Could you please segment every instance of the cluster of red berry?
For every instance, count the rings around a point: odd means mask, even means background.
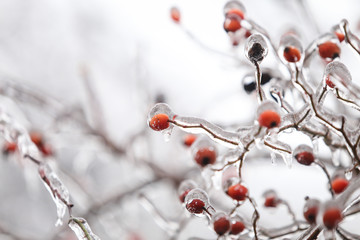
[[[309,231],[310,236],[315,237],[323,230],[334,233],[333,229],[342,229],[338,226],[346,216],[346,212],[351,206],[346,207],[341,197],[344,192],[357,190],[345,176],[345,170],[339,168],[332,177],[325,165],[309,145],[300,144],[293,151],[290,146],[277,140],[274,136],[291,128],[304,133],[312,138],[318,137],[323,138],[326,145],[333,149],[339,146],[347,151],[352,159],[353,167],[351,171],[356,174],[360,165],[359,150],[360,135],[358,133],[356,143],[351,142],[356,138],[349,138],[345,125],[346,120],[344,116],[333,117],[323,105],[324,99],[328,90],[333,90],[339,100],[359,110],[358,97],[351,88],[360,89],[351,83],[351,77],[346,67],[339,61],[341,53],[341,44],[345,43],[353,48],[360,55],[359,49],[351,41],[360,42],[354,35],[350,33],[345,20],[333,28],[330,33],[317,38],[305,51],[298,36],[293,32],[288,32],[281,37],[279,48],[275,49],[268,34],[251,20],[247,16],[244,6],[238,1],[231,0],[224,7],[224,21],[223,26],[232,41],[233,45],[239,45],[241,40],[245,40],[245,55],[255,68],[255,79],[248,78],[243,82],[245,91],[249,94],[256,90],[259,104],[253,126],[237,132],[228,132],[204,120],[196,118],[183,117],[174,114],[166,104],[158,104],[150,111],[148,123],[151,129],[167,134],[171,133],[173,127],[178,127],[192,134],[185,136],[184,144],[192,149],[194,162],[199,166],[202,171],[211,170],[215,172],[222,171],[222,184],[223,192],[235,202],[235,208],[229,213],[218,212],[211,206],[207,193],[194,182],[190,180],[184,181],[179,188],[179,198],[188,212],[197,215],[204,215],[211,219],[212,228],[218,236],[237,235],[242,233],[251,234],[258,240],[258,231],[257,222],[259,215],[255,202],[251,197],[248,189],[241,176],[241,168],[246,154],[258,141],[266,148],[281,154],[289,155],[300,164],[306,166],[316,165],[323,170],[328,180],[329,190],[333,199],[322,203],[316,199],[307,197],[303,210],[303,217],[307,222],[309,229],[318,231]],[[289,81],[280,78],[283,83],[279,88],[275,83],[268,92],[276,101],[268,100],[262,86],[279,78],[271,71],[265,71],[261,72],[260,65],[268,53],[268,44],[272,47],[279,62],[287,67],[291,76]],[[297,228],[280,236],[290,235],[304,230],[289,205],[285,200],[278,197],[275,191],[269,190],[264,193],[264,208],[275,208],[281,205],[287,206]],[[236,160],[226,162],[219,160],[217,147],[205,138],[193,134],[195,130],[204,132],[212,139],[239,149]],[[307,73],[303,69],[307,70],[314,56],[318,56],[326,67],[323,79],[315,90],[314,83],[309,83]],[[236,209],[247,201],[255,208],[251,226],[250,227]],[[292,94],[296,89],[301,92],[292,95],[296,98],[300,96],[299,101],[304,105],[298,110],[287,102],[284,95],[284,86],[290,89]],[[176,23],[180,23],[180,11],[176,8],[171,8],[171,17]],[[340,144],[333,140],[340,135],[343,139]],[[220,162],[224,167],[216,169]],[[340,85],[345,88],[346,92],[342,92]],[[331,168],[336,169],[336,164],[330,165]],[[259,235],[269,236],[262,231]],[[349,99],[342,96],[356,99]]]

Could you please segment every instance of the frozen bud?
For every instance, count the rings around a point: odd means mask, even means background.
[[[286,34],[281,37],[279,49],[279,54],[282,61],[286,63],[296,63],[303,59],[302,58],[304,54],[302,45],[297,37],[293,34]]]
[[[338,225],[343,219],[342,209],[340,207],[337,203],[333,201],[329,201],[322,206],[322,210],[320,216],[321,216],[322,224],[328,229],[333,229],[337,227]]]
[[[307,166],[313,163],[315,159],[313,152],[313,149],[309,146],[304,144],[300,144],[302,145],[297,146],[293,152],[293,158],[299,163],[303,165],[307,165]]]
[[[188,193],[185,198],[185,204],[186,208],[190,213],[195,214],[202,214],[204,211],[207,212],[209,207],[210,207],[207,193],[203,190],[199,188],[195,188]]]
[[[245,53],[247,58],[254,64],[260,64],[263,59],[265,58],[268,53],[268,48],[266,42],[264,38],[261,34],[252,34],[247,40],[245,48]]]
[[[264,201],[264,206],[266,207],[270,207],[275,208],[281,201],[278,197],[276,192],[273,190],[268,190],[263,193]]]
[[[190,179],[182,181],[178,189],[178,195],[181,202],[184,203],[186,197],[189,192],[193,189],[197,187],[197,184],[192,180],[188,180]]]
[[[281,112],[278,105],[275,102],[271,101],[265,101],[258,107],[257,112],[257,119],[260,126],[265,127],[269,129],[272,128],[279,127],[279,126],[281,122],[281,116],[280,114]]]
[[[307,199],[303,209],[303,214],[306,221],[311,224],[315,224],[316,222],[317,216],[319,211],[320,203],[321,202],[316,199]]]
[[[224,213],[216,213],[212,218],[212,222],[214,231],[220,236],[221,236],[227,233],[230,229],[230,221],[228,216]]]
[[[214,164],[216,162],[217,154],[216,148],[213,142],[209,141],[209,139],[204,137],[195,142],[192,147],[192,151],[193,157],[195,161],[199,166],[203,167]]]
[[[244,221],[242,217],[241,218],[238,214],[230,218],[230,230],[229,234],[233,235],[237,235],[244,231],[245,227]]]

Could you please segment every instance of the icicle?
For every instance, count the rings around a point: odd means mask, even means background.
[[[82,239],[91,240],[100,240],[100,238],[93,233],[90,227],[85,219],[81,218],[71,218],[68,223],[69,227],[73,230],[79,240],[84,240]]]
[[[38,169],[40,176],[42,179],[46,187],[50,193],[56,205],[57,209],[57,214],[58,218],[56,224],[54,225],[58,226],[63,224],[62,220],[66,212],[66,210],[71,208],[72,206],[73,205],[69,203],[69,198],[70,198],[68,189],[65,186],[61,181],[56,174],[48,164],[40,164]]]

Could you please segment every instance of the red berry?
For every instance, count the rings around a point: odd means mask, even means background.
[[[41,134],[37,132],[31,132],[30,135],[30,137],[33,143],[39,148],[41,148],[41,147],[43,144],[43,138]]]
[[[309,222],[311,224],[315,224],[316,222],[316,220],[318,212],[318,207],[316,206],[312,206],[314,207],[309,207],[304,213],[304,217],[308,223]]]
[[[319,55],[323,58],[326,59],[334,59],[340,56],[341,51],[340,47],[336,44],[332,42],[328,41],[328,42],[323,43],[318,46]]]
[[[43,153],[44,156],[49,156],[53,155],[53,152],[51,146],[47,144],[43,144],[45,145],[40,146],[39,150]]]
[[[328,87],[329,85],[330,88],[334,88],[335,86],[335,84],[331,81],[329,76],[327,76],[325,81]]]
[[[245,33],[245,38],[247,38],[251,36],[252,34],[248,29]]]
[[[241,28],[240,19],[236,14],[228,14],[225,19],[224,26],[223,26],[225,31],[228,32],[235,32]]]
[[[265,207],[277,207],[278,202],[278,198],[275,196],[270,196],[266,198],[264,204]]]
[[[164,114],[158,114],[154,116],[153,116],[151,120],[150,121],[149,125],[152,129],[156,131],[160,131],[168,128],[169,126],[169,119],[168,115]]]
[[[349,183],[349,181],[348,180],[341,177],[334,179],[331,184],[332,188],[336,194],[338,194],[344,191],[347,187]]]
[[[323,222],[326,228],[330,229],[334,229],[338,224],[338,223],[342,221],[343,217],[341,212],[340,209],[339,209],[335,207],[331,207],[333,208],[329,208],[324,212],[323,217]]]
[[[244,186],[240,184],[236,184],[229,187],[227,193],[230,197],[234,199],[234,200],[241,201],[246,199],[248,193],[248,189]]]
[[[240,233],[245,229],[245,224],[244,226],[243,222],[236,221],[235,223],[231,224],[231,227],[230,234],[235,235],[239,234]]]
[[[345,35],[339,32],[335,32],[335,33],[337,37],[340,42],[344,41],[345,37]]]
[[[222,235],[229,231],[230,227],[230,223],[229,221],[226,217],[222,217],[213,222],[215,223],[213,225],[215,231],[218,235]]]
[[[311,152],[303,151],[305,152],[301,152],[295,155],[296,160],[301,164],[305,165],[309,165],[313,163],[314,161],[314,156]]]
[[[279,125],[281,121],[280,115],[276,112],[271,110],[267,110],[260,114],[259,118],[258,119],[260,126],[262,126],[268,128],[273,128],[279,126]]]
[[[171,17],[174,22],[179,23],[180,21],[180,17],[181,17],[179,9],[175,7],[172,7],[170,11]]]
[[[189,134],[185,136],[184,143],[187,147],[190,147],[196,139],[196,136],[191,134]]]
[[[186,207],[188,211],[195,214],[199,214],[203,212],[204,210],[205,204],[202,200],[198,199],[195,199],[190,202],[191,203],[186,204]]]
[[[234,8],[232,9],[230,9],[226,14],[226,16],[233,14],[236,15],[242,19],[244,19],[244,14],[240,9]]]
[[[300,60],[301,56],[300,50],[295,47],[289,46],[287,47],[285,47],[284,50],[283,55],[286,60],[286,61],[291,62],[298,62]]]
[[[195,159],[196,163],[203,167],[209,164],[214,164],[216,160],[216,154],[215,150],[207,148],[202,148],[197,151],[197,152],[194,159]]]
[[[187,189],[189,190],[185,190],[179,197],[180,201],[183,203],[184,202],[187,195],[191,190],[192,189]]]
[[[15,152],[17,148],[17,144],[12,142],[5,142],[3,149],[4,154],[13,153]]]

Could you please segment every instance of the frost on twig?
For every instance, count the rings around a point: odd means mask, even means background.
[[[92,231],[89,225],[85,219],[81,218],[72,217],[69,221],[68,223],[69,227],[73,230],[79,240],[84,240],[82,239],[91,240],[100,240],[100,238],[92,232]]]

